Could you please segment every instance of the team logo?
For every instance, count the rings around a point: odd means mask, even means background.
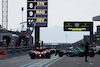
[[[75,23],[75,27],[79,27],[79,23]]]

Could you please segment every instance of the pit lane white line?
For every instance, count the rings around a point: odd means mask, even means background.
[[[27,66],[34,63],[39,62],[39,58],[38,61],[36,58],[34,61],[24,65],[20,66],[21,67]]]
[[[50,59],[39,59],[30,63],[20,66],[21,67],[47,67],[57,61],[61,59],[60,57],[53,55],[52,55]]]
[[[46,67],[50,66],[52,64],[61,59],[61,58],[58,59],[45,66]]]
[[[39,65],[46,62],[48,60],[46,59],[39,59],[37,60],[32,62],[24,65],[20,67],[27,67],[32,65],[37,66],[37,63]],[[53,57],[52,56],[52,58],[53,58]]]

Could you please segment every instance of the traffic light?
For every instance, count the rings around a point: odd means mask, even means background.
[[[39,45],[41,42],[42,41],[39,41]]]

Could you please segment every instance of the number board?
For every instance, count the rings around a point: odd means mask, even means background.
[[[89,31],[93,29],[92,26],[93,28],[93,22],[64,22],[64,31]]]
[[[29,24],[35,23],[33,24],[37,27],[47,27],[48,17],[48,0],[27,0],[27,17],[28,27],[29,25],[32,26]]]

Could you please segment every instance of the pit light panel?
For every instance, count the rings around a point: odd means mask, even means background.
[[[47,27],[48,17],[48,0],[27,0],[27,20],[28,24],[35,23],[33,24],[37,27]]]
[[[91,30],[93,26],[93,22],[64,22],[64,31],[90,31]]]

